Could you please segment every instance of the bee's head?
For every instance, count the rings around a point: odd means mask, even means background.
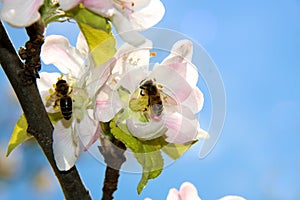
[[[56,86],[56,91],[64,95],[66,95],[68,93],[69,87],[66,81],[66,80],[61,79],[57,81]]]
[[[153,80],[149,79],[150,80],[143,80],[140,85],[140,89],[145,89],[150,87],[154,85]]]
[[[62,85],[66,85],[67,84],[66,80],[61,79],[57,81],[56,86],[57,87],[61,87]]]

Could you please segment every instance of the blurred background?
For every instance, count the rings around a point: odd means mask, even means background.
[[[299,187],[300,183],[300,82],[299,78],[300,72],[300,0],[291,0],[239,1],[235,0],[223,1],[184,0],[178,1],[162,0],[166,8],[164,19],[156,26],[174,30],[183,33],[204,47],[216,64],[222,76],[226,92],[226,119],[222,133],[213,151],[205,159],[199,159],[200,144],[196,145],[177,161],[163,170],[162,174],[157,179],[150,180],[140,197],[136,192],[136,187],[140,178],[140,174],[121,173],[118,190],[115,194],[115,199],[143,199],[150,196],[153,200],[164,200],[170,188],[179,188],[184,181],[189,181],[195,184],[202,199],[217,199],[225,195],[234,194],[243,196],[248,199],[280,200],[296,200],[300,199]],[[0,68],[0,128],[0,200],[24,199],[39,200],[63,199],[63,194],[55,177],[39,147],[32,141],[26,142],[12,152],[9,158],[5,157],[7,145],[14,125],[22,112],[4,72]],[[84,182],[94,199],[100,199],[105,166],[92,157],[89,153],[83,153],[77,162],[77,166]],[[49,26],[47,34],[61,34],[66,36],[74,45],[79,31],[74,23],[56,23]],[[8,32],[17,50],[27,41],[27,37],[23,29],[14,29],[5,24]],[[202,128],[207,128],[209,124],[209,107],[205,103],[201,119]],[[209,94],[204,90],[204,96],[209,100]]]

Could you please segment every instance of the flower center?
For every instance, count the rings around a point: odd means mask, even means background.
[[[115,4],[115,8],[116,7],[120,10],[129,14],[132,14],[134,11],[133,6],[134,8],[135,4],[134,1],[126,0],[128,1],[124,0],[114,0]]]

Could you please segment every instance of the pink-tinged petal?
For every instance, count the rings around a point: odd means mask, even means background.
[[[67,38],[57,35],[52,35],[47,37],[46,37],[44,45],[42,47],[41,53],[41,57],[44,63],[47,64],[54,64],[62,73],[71,75],[73,77],[79,77],[80,74],[83,74],[84,59],[85,59],[78,50],[71,46]]]
[[[199,196],[198,197],[198,193],[196,187],[192,184],[188,182],[184,182],[181,186],[179,191],[180,197],[181,200],[201,200]]]
[[[142,122],[135,118],[130,118],[126,120],[127,127],[130,133],[134,136],[140,139],[144,140],[148,140],[157,138],[163,135],[166,131],[166,129],[163,123],[159,121],[156,121],[152,120],[149,122]]]
[[[197,85],[198,79],[198,72],[196,68],[193,64],[185,62],[182,63],[178,62],[176,63],[172,63],[164,64],[163,62],[163,65],[175,71],[179,74],[189,83],[191,87],[195,87]]]
[[[136,8],[135,8],[135,4],[133,7],[134,9],[138,10],[136,11],[135,11],[130,15],[129,19],[134,29],[138,29],[143,30],[147,29],[153,26],[159,22],[163,17],[165,12],[165,8],[163,4],[160,0],[151,0],[147,6],[145,4],[143,5],[138,5],[138,1],[136,1]],[[145,7],[139,10],[137,8],[141,8],[143,6]],[[142,3],[146,3],[148,2],[144,2]]]
[[[187,99],[183,102],[182,101],[182,105],[188,108],[195,114],[199,112],[202,108],[204,103],[204,98],[202,93],[199,88],[195,87]]]
[[[66,171],[73,167],[79,155],[79,153],[80,147],[78,138],[73,134],[72,121],[70,120],[68,121],[63,119],[59,121],[58,121],[54,129],[53,136],[53,149],[54,157],[57,166],[60,171]]]
[[[82,120],[81,120],[75,125],[75,129],[77,132],[84,147],[84,151],[88,150],[91,145],[99,138],[100,134],[100,129],[99,122],[92,119],[91,116],[93,111],[91,109],[86,112]]]
[[[117,12],[110,18],[113,24],[121,38],[125,41],[134,46],[139,46],[143,44],[146,40],[144,36],[137,32],[138,31],[134,29],[130,23],[127,18],[126,18],[122,15],[119,13]]]
[[[101,65],[91,69],[83,76],[86,76],[80,79],[82,80],[78,83],[79,87],[85,87],[85,89],[90,97],[94,97],[98,92],[98,91],[108,79],[111,74],[111,71],[115,64],[115,59],[113,58]]]
[[[122,76],[119,82],[119,86],[120,85],[125,88],[132,94],[138,88],[140,83],[146,78],[146,73],[145,68],[141,67],[137,68],[135,68],[129,71]]]
[[[188,82],[179,74],[174,70],[167,67],[163,65],[156,65],[151,73],[149,77],[156,80],[157,83],[162,85],[163,87],[163,92],[172,97],[178,102],[182,102],[187,99],[190,94],[192,91],[192,89]]]
[[[183,116],[179,113],[169,113],[165,112],[165,113],[162,120],[167,128],[168,128],[167,132],[165,133],[167,137],[166,140],[167,142],[172,143],[181,144],[189,142],[197,139],[198,131],[198,122],[195,120],[191,120]]]
[[[162,64],[181,63],[189,61],[191,61],[193,52],[193,44],[191,41],[187,40],[179,40],[181,41],[177,41],[173,46],[171,50],[170,55],[163,60]]]
[[[84,0],[83,2],[84,6],[96,13],[102,16],[106,17],[110,17],[112,15],[113,11],[113,1],[111,0]]]
[[[21,0],[2,0],[2,3],[1,14],[0,18],[8,23],[13,26],[18,27],[26,27],[32,24],[37,21],[40,17],[40,15],[38,11],[40,7],[43,3],[43,0],[25,0],[27,1]]]
[[[89,52],[89,48],[86,40],[83,34],[81,33],[83,32],[79,32],[79,34],[77,38],[76,49],[78,49],[83,57],[87,57]]]
[[[59,0],[59,3],[62,10],[69,10],[75,7],[81,3],[82,3],[83,0]]]
[[[178,73],[184,77],[191,86],[196,86],[196,85],[198,81],[198,73],[197,69],[191,62],[193,50],[193,45],[191,41],[187,40],[181,40],[177,42],[173,45],[173,46],[169,56],[161,63],[173,69]]]
[[[246,200],[246,199],[240,196],[235,196],[229,195],[231,196],[225,196],[219,199],[220,200]]]
[[[168,195],[166,199],[167,200],[183,200],[180,198],[179,191],[174,188],[171,188],[169,191]]]
[[[96,106],[94,112],[94,118],[99,121],[103,122],[107,122],[111,120],[121,109],[123,106],[123,104],[116,91],[114,91],[108,86],[106,85],[105,84],[96,98]]]

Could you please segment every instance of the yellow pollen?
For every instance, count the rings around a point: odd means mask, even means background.
[[[51,87],[49,90],[50,95],[54,94],[54,91]]]
[[[155,52],[150,52],[150,56],[153,57],[154,57],[158,54]]]

